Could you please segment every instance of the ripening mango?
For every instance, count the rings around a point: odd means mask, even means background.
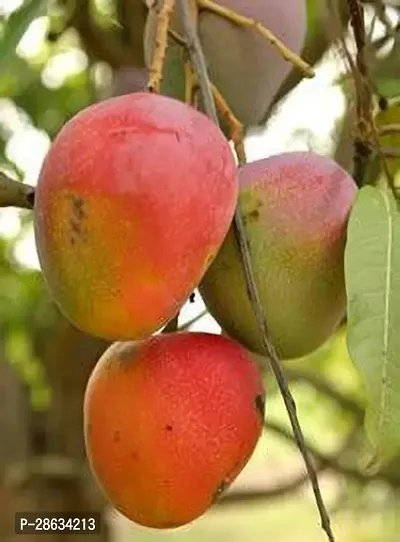
[[[253,268],[272,342],[282,359],[301,357],[317,349],[331,336],[345,315],[346,299],[344,272],[344,254],[348,218],[357,190],[356,184],[350,175],[331,159],[311,152],[287,152],[245,165],[239,171],[240,194],[239,201],[249,242]],[[265,354],[263,344],[247,293],[244,273],[234,234],[231,229],[218,255],[201,281],[200,292],[209,311],[228,334],[256,353]]]
[[[144,92],[138,92],[103,101],[81,111],[65,125],[54,141],[44,161],[37,188],[34,215],[36,243],[42,271],[53,297],[69,320],[85,332],[109,340],[132,340],[149,336],[172,318],[196,286],[217,252],[229,229],[237,201],[238,191],[237,171],[232,152],[220,129],[203,114],[185,104],[171,98]]]
[[[92,471],[111,504],[129,519],[144,526],[161,529],[178,527],[194,520],[202,515],[230,485],[248,462],[259,439],[263,427],[265,394],[260,372],[248,351],[232,339],[212,334],[182,332],[157,335],[142,341],[113,344],[101,357],[88,382],[84,404],[84,425],[86,450]]]

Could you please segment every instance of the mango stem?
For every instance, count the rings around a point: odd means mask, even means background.
[[[262,24],[254,19],[247,17],[221,5],[212,0],[197,0],[199,9],[206,10],[218,15],[239,26],[252,28],[268,41],[271,45],[277,49],[283,58],[301,71],[308,78],[312,78],[316,75],[314,69],[298,55],[287,47],[284,43]]]
[[[148,90],[151,92],[159,93],[163,74],[163,70],[167,47],[168,47],[168,31],[172,15],[175,5],[175,0],[164,0],[157,15],[157,26],[155,38],[155,46],[152,61],[149,70],[149,75]]]

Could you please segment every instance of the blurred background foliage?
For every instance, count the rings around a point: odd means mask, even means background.
[[[49,298],[38,267],[30,212],[4,208],[0,214],[0,455],[0,541],[14,541],[14,512],[24,510],[103,510],[109,526],[97,539],[117,542],[154,540],[215,541],[227,536],[231,541],[324,541],[308,484],[288,427],[287,418],[273,378],[265,374],[268,397],[266,431],[250,463],[221,503],[197,523],[171,533],[156,533],[134,526],[107,508],[86,466],[82,437],[82,399],[87,377],[106,344],[79,332],[62,317]],[[142,35],[146,14],[145,4],[138,0],[0,0],[0,169],[15,178],[35,185],[43,159],[53,138],[70,117],[93,102],[115,95],[140,90],[146,83]],[[363,391],[356,372],[347,355],[345,325],[329,343],[307,358],[286,363],[309,448],[313,452],[333,519],[338,540],[342,542],[397,542],[400,522],[399,507],[400,464],[396,460],[378,476],[365,470],[362,428],[363,410]],[[338,45],[343,38],[353,50],[348,35],[347,1],[308,0],[308,35],[302,56],[317,67],[317,77],[303,82],[294,70],[281,88],[263,125],[251,129],[245,143],[251,160],[289,149],[310,149],[335,157],[348,171],[352,169],[354,125],[354,86],[344,67],[343,54]],[[400,9],[395,2],[367,1],[366,6],[370,39],[368,54],[376,96],[384,97],[386,111],[378,116],[378,123],[399,123],[400,69]],[[198,294],[194,303],[187,303],[181,315],[182,324],[205,309]],[[218,327],[208,314],[195,322],[191,328],[219,333]],[[391,135],[385,144],[399,149],[399,137]],[[399,160],[390,163],[395,175],[400,171]],[[373,167],[370,175],[376,178],[381,172]],[[72,541],[81,542],[75,534]]]

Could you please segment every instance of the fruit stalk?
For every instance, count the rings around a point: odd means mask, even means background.
[[[31,186],[12,179],[2,172],[0,172],[0,207],[15,207],[33,210],[35,189]]]
[[[267,39],[272,46],[276,47],[285,60],[290,62],[303,73],[307,78],[312,78],[316,75],[312,67],[307,64],[304,60],[291,50],[269,30],[265,26],[253,19],[237,13],[211,0],[197,0],[199,8],[211,11],[216,14],[221,16],[235,24],[240,26],[251,27],[266,39]]]
[[[291,393],[285,376],[274,348],[268,337],[268,328],[263,313],[257,286],[255,282],[248,243],[242,216],[238,205],[234,217],[234,228],[245,273],[248,292],[262,337],[266,353],[278,384],[289,416],[296,442],[303,458],[314,493],[321,520],[321,525],[330,542],[335,541],[330,522],[329,515],[325,506],[319,485],[317,473],[307,449],[303,433],[298,419],[295,401]],[[180,11],[188,50],[201,92],[206,114],[218,125],[218,120],[215,102],[213,96],[212,86],[209,78],[206,64],[200,41],[192,21],[190,12],[186,4],[186,0],[178,0],[177,6]]]
[[[163,3],[158,16],[158,26],[156,35],[155,48],[151,66],[149,70],[149,77],[148,90],[159,93],[165,56],[168,43],[168,30],[170,21],[175,5],[175,0],[165,0]]]

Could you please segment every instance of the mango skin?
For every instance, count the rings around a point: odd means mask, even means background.
[[[205,10],[200,12],[198,19],[198,31],[207,61],[210,78],[224,97],[238,119],[247,127],[261,123],[281,85],[292,68],[292,64],[283,59],[278,50],[274,47],[253,28],[238,27],[222,17]],[[218,4],[258,21],[276,35],[290,49],[300,55],[305,40],[307,28],[307,9],[305,0],[217,0]]]
[[[249,240],[254,272],[271,339],[281,359],[293,359],[309,354],[323,344],[332,334],[345,315],[346,303],[344,272],[344,252],[348,217],[357,191],[355,181],[332,159],[309,152],[288,152],[244,165],[239,172],[240,195],[239,205],[244,217],[247,236]],[[258,354],[265,353],[252,308],[248,299],[242,266],[234,235],[231,229],[220,251],[201,282],[200,291],[208,310],[227,333]]]
[[[183,103],[167,97],[140,92],[107,100],[85,109],[66,124],[53,143],[45,159],[37,187],[34,217],[36,244],[42,270],[50,291],[66,317],[81,330],[107,340],[132,340],[149,336],[172,318],[200,280],[219,248],[230,226],[238,196],[237,172],[231,150],[221,131],[206,116]]]
[[[264,419],[265,394],[259,370],[248,352],[232,339],[205,333],[181,333],[158,335],[143,341],[113,344],[100,359],[88,382],[84,403],[84,430],[86,450],[92,472],[112,505],[129,519],[143,526],[161,529],[174,528],[189,523],[202,515],[232,482],[248,462],[261,435]]]

